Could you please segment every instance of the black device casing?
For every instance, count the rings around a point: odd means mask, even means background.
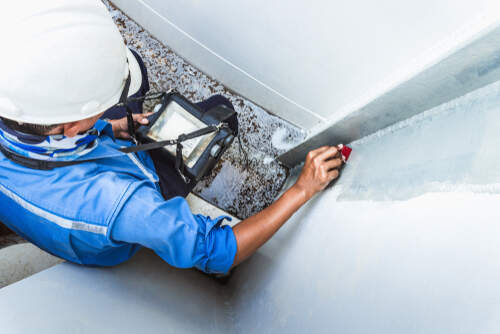
[[[150,123],[146,126],[140,126],[136,131],[136,136],[141,144],[151,143],[155,141],[147,136],[150,129],[165,110],[169,103],[173,101],[177,103],[188,112],[207,125],[218,125],[222,122],[226,122],[232,118],[236,119],[236,112],[224,105],[221,105],[204,112],[197,106],[178,93],[169,93],[160,101],[161,107],[157,112],[148,117]],[[237,130],[230,127],[222,127],[216,134],[196,163],[191,168],[184,164],[181,171],[186,177],[197,183],[201,178],[209,173],[220,159],[223,153],[227,150],[234,140]],[[176,156],[164,148],[158,149],[161,156],[175,165]]]

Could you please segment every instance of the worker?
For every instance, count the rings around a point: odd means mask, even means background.
[[[183,268],[195,267],[207,273],[226,273],[247,258],[276,233],[292,214],[339,175],[342,162],[335,147],[322,147],[310,152],[298,180],[274,203],[262,211],[232,227],[222,224],[226,216],[214,218],[192,213],[184,197],[189,190],[178,185],[179,175],[162,170],[161,162],[147,152],[125,154],[118,151],[119,147],[134,145],[129,140],[123,105],[118,103],[129,97],[144,95],[149,88],[146,69],[138,54],[128,49],[105,7],[99,0],[29,0],[21,2],[6,2],[2,4],[0,19],[5,31],[10,31],[2,44],[10,46],[0,57],[0,221],[17,233],[49,253],[75,263],[96,266],[112,266],[126,261],[141,247],[150,248],[172,266]],[[142,111],[142,102],[129,102],[129,107],[135,110],[134,121],[146,125],[148,121]],[[230,103],[220,96],[201,103],[201,108]],[[54,162],[72,162],[53,167]]]

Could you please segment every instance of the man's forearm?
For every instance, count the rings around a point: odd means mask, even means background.
[[[342,161],[339,157],[339,150],[335,147],[324,146],[308,153],[302,170],[296,183],[288,190],[275,202],[267,208],[253,216],[235,225],[233,229],[237,244],[237,252],[232,266],[236,266],[252,254],[277,232],[280,227],[303,205],[318,192],[322,190],[334,179],[338,177],[339,173],[338,168],[342,165]]]
[[[311,196],[308,192],[297,185],[294,185],[281,196],[278,200],[262,211],[242,221],[233,227],[233,229],[237,242],[238,248],[233,265],[236,266],[252,254],[276,233],[279,228],[304,204],[309,200]]]

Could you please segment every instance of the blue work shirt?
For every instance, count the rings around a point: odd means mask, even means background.
[[[105,135],[99,138],[98,149],[81,159],[87,159],[102,155],[117,155],[112,157],[51,170],[38,170],[25,167],[10,161],[0,152],[0,221],[20,235],[50,253],[69,261],[85,265],[110,266],[126,261],[142,246],[152,249],[167,262],[173,266],[183,268],[196,267],[206,272],[227,272],[232,266],[237,249],[235,236],[230,226],[221,226],[224,216],[214,219],[201,215],[193,215],[185,199],[179,196],[165,201],[159,192],[158,179],[152,160],[147,153],[119,154],[116,148],[131,145],[128,141],[117,140]]]

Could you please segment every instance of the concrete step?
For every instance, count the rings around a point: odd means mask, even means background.
[[[39,272],[62,262],[62,260],[47,253],[30,243],[21,241],[21,243],[13,243],[12,239],[16,239],[16,237],[11,235],[11,236],[0,238],[0,244],[9,244],[8,246],[0,249],[0,288],[1,288],[21,280]]]

